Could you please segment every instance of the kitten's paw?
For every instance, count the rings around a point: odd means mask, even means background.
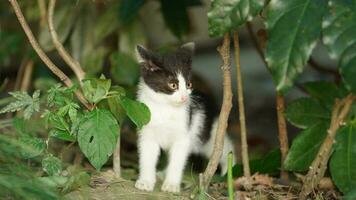
[[[138,189],[146,191],[153,191],[154,187],[155,183],[154,185],[154,182],[147,181],[143,180],[137,180],[135,184],[135,187]]]
[[[180,184],[178,183],[179,184],[174,183],[170,183],[165,181],[162,186],[161,189],[162,191],[176,193],[180,192]]]

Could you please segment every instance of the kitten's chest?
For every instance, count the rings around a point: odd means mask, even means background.
[[[171,128],[175,128],[180,127],[184,128],[187,124],[188,116],[188,114],[185,108],[177,107],[178,108],[173,107],[154,105],[148,105],[149,108],[151,112],[151,120],[149,124],[149,125],[154,126],[164,127]]]

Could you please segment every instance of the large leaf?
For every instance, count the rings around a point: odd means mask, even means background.
[[[43,153],[43,152],[46,148],[46,144],[44,140],[39,138],[28,136],[22,136],[19,140],[22,145],[21,146],[22,150],[21,153],[24,158],[29,159],[27,158],[32,158],[38,156]]]
[[[337,138],[335,146],[336,146],[335,151],[332,156],[330,162],[330,170],[333,180],[335,184],[343,193],[349,193],[352,189],[356,188],[356,125],[354,121],[353,123],[355,124],[351,124],[341,129],[338,133],[339,134]]]
[[[128,116],[136,125],[139,128],[141,128],[150,121],[150,117],[151,117],[149,108],[144,104],[140,102],[133,100],[130,99],[126,97],[122,97],[120,102],[124,109],[125,109]]]
[[[170,29],[173,34],[180,39],[181,39],[183,35],[187,33],[189,30],[189,17],[187,11],[187,6],[184,1],[178,0],[179,1],[165,0],[160,0],[161,4],[161,9],[166,26]]]
[[[262,9],[264,5],[264,0],[212,0],[211,7],[208,13],[208,20],[209,26],[208,28],[210,36],[221,36],[225,33],[237,28],[243,24],[247,21],[251,21]]]
[[[134,19],[137,15],[140,8],[144,5],[145,1],[146,0],[122,0],[119,7],[119,20],[122,25],[126,25],[133,21]]]
[[[268,37],[266,55],[266,60],[276,85],[276,90],[283,93],[293,86],[295,79],[301,74],[312,51],[315,46],[321,31],[321,21],[326,7],[327,1],[323,0],[290,0],[286,1],[282,0],[272,0],[268,6],[267,19],[267,27]]]
[[[328,126],[324,123],[319,123],[299,133],[299,135],[294,139],[284,164],[285,169],[291,171],[306,171],[314,159],[319,149],[321,144],[326,136]]]
[[[42,161],[42,169],[50,176],[57,176],[61,173],[62,169],[62,164],[61,160],[56,157],[55,157],[52,155],[47,155]]]
[[[355,2],[351,1],[347,1],[350,3],[345,3],[345,1],[339,1],[331,0],[329,6],[329,10],[324,18],[323,25],[323,41],[329,48],[330,57],[339,59],[340,71],[344,81],[348,88],[356,92],[356,79],[354,78],[356,75],[356,68],[354,67],[356,63],[356,37],[355,39],[356,31],[356,21]]]
[[[94,33],[96,42],[96,44],[100,44],[104,38],[105,38],[116,30],[118,29],[119,24],[117,16],[118,3],[120,3],[116,1],[109,4],[108,3],[108,8],[97,18],[94,29]]]
[[[111,65],[111,74],[113,79],[117,82],[122,85],[127,85],[132,86],[134,85],[138,82],[140,70],[138,63],[129,55],[124,53],[115,52],[117,53],[113,53],[110,57]]]
[[[328,122],[330,117],[330,112],[317,101],[311,98],[299,98],[289,104],[285,112],[285,115],[288,121],[294,125],[300,128],[306,128],[311,126],[319,122]]]
[[[34,112],[38,112],[40,108],[39,101],[40,91],[38,90],[33,93],[32,97],[30,96],[25,92],[21,91],[17,92],[10,92],[9,94],[15,98],[16,100],[0,110],[0,114],[2,113],[11,112],[15,112],[21,110],[25,111],[24,112],[24,117],[25,119],[29,119],[32,115]]]
[[[120,129],[118,123],[110,112],[106,110],[96,109],[92,111],[87,113],[86,113],[82,122],[79,127],[78,136],[78,141],[80,148],[84,154],[88,159],[93,166],[98,170],[105,164],[114,151],[119,134]]]
[[[340,98],[344,96],[343,90],[339,88],[336,84],[330,82],[322,81],[316,81],[314,82],[309,82],[304,84],[304,87],[310,96],[317,99],[325,105],[330,106],[334,104],[336,98]]]

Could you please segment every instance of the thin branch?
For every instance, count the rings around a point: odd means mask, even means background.
[[[223,60],[223,64],[221,67],[223,74],[223,101],[219,117],[217,130],[216,132],[214,144],[213,151],[211,156],[207,167],[204,173],[201,177],[200,191],[206,191],[210,183],[212,177],[215,173],[216,170],[223,151],[224,139],[225,133],[226,131],[228,118],[231,110],[232,104],[232,93],[231,84],[230,61],[230,37],[229,33],[226,33],[223,42],[222,46],[218,48],[218,50]]]
[[[285,106],[285,101],[283,96],[278,94],[276,96],[276,104],[278,123],[278,129],[280,145],[281,157],[281,168],[280,177],[284,180],[288,180],[288,174],[285,170],[284,172],[284,162],[287,156],[289,149],[288,139],[287,134],[286,121],[284,116]]]
[[[80,84],[81,84],[85,76],[85,73],[79,63],[74,59],[71,56],[65,49],[61,43],[62,42],[59,42],[58,36],[55,30],[53,20],[53,16],[56,3],[56,0],[50,0],[48,10],[48,22],[49,30],[53,43],[59,54],[70,68],[72,69],[76,76]]]
[[[46,22],[46,14],[47,16],[46,9],[46,5],[45,0],[39,0],[37,1],[38,3],[40,14],[40,27],[43,28],[45,26]]]
[[[41,59],[52,72],[68,87],[72,87],[73,85],[72,81],[68,78],[68,76],[63,73],[48,57],[39,45],[34,36],[28,24],[25,19],[23,14],[16,0],[9,0],[10,4],[11,4],[20,23],[31,45]],[[79,100],[86,108],[90,110],[92,109],[92,105],[89,104],[83,95],[80,91],[76,91],[76,95]]]
[[[28,91],[30,86],[32,75],[34,67],[34,61],[32,60],[28,60],[26,65],[24,73],[22,79],[20,90],[23,91]]]
[[[288,173],[284,171],[283,165],[289,149],[288,139],[288,135],[285,117],[284,114],[285,105],[285,101],[284,96],[281,95],[276,92],[276,106],[278,122],[278,137],[280,142],[281,158],[281,173],[280,175],[282,179],[287,180],[288,180]],[[268,67],[263,50],[263,45],[262,45],[258,42],[258,38],[256,37],[254,33],[252,24],[248,21],[247,24],[248,31],[256,49],[259,55],[264,63],[266,68]]]
[[[241,141],[242,159],[244,176],[246,177],[250,177],[251,176],[249,164],[248,148],[247,139],[246,123],[245,118],[244,102],[243,97],[243,89],[241,72],[240,57],[240,50],[239,45],[238,32],[234,31],[233,35],[234,41],[234,46],[236,70],[237,83],[238,103],[239,114],[241,133]]]
[[[306,199],[307,195],[309,195],[318,184],[323,177],[327,168],[327,164],[329,159],[331,155],[332,146],[333,146],[336,134],[340,126],[344,124],[344,120],[347,115],[350,111],[352,104],[356,97],[350,94],[346,97],[340,101],[341,100],[336,100],[332,113],[330,126],[327,132],[327,135],[323,143],[319,149],[318,153],[312,164],[309,168],[308,174],[306,176],[303,182],[303,186],[299,198],[300,200]]]

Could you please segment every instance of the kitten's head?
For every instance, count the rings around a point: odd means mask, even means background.
[[[187,43],[179,48],[173,53],[165,55],[160,54],[144,48],[144,47],[137,45],[137,55],[141,68],[141,76],[145,84],[150,88],[162,99],[168,103],[175,105],[183,105],[189,101],[189,96],[192,92],[191,73],[192,62],[192,58],[194,51],[194,43]]]

